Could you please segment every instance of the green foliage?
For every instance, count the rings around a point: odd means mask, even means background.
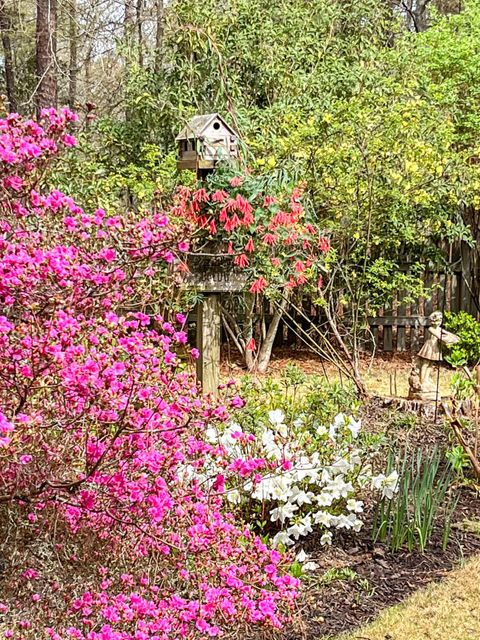
[[[480,323],[471,315],[463,311],[456,313],[447,312],[445,315],[445,328],[449,331],[455,334],[460,338],[460,342],[452,346],[446,358],[447,361],[454,366],[462,366],[466,364],[474,366],[480,362]]]
[[[405,547],[411,552],[416,549],[423,553],[430,541],[437,525],[443,523],[442,536],[442,549],[446,548],[450,534],[453,515],[458,501],[448,495],[449,488],[453,478],[451,467],[442,470],[442,454],[436,447],[432,452],[419,449],[415,453],[406,449],[398,455],[390,452],[387,469],[396,468],[400,475],[399,488],[392,500],[383,500],[377,505],[373,525],[373,534],[374,540],[386,541],[390,549],[395,552]]]
[[[289,363],[280,379],[270,377],[258,382],[247,375],[241,382],[240,395],[248,400],[242,418],[252,429],[260,421],[264,420],[266,414],[269,410],[280,409],[285,413],[287,422],[301,421],[303,430],[313,438],[317,436],[317,430],[320,425],[328,425],[338,413],[356,413],[360,405],[353,386],[349,385],[344,386],[337,382],[329,383],[324,377],[316,376],[306,376],[298,366]]]
[[[470,238],[468,216],[461,213],[480,206],[480,166],[478,162],[480,125],[480,1],[470,0],[461,15],[438,18],[425,34],[408,34],[401,18],[385,0],[309,1],[229,0],[220,4],[215,0],[173,0],[167,8],[162,54],[162,74],[147,59],[143,69],[125,44],[121,53],[128,62],[126,68],[124,117],[101,117],[91,130],[95,142],[82,141],[84,159],[66,164],[61,182],[71,194],[103,208],[146,206],[153,199],[169,194],[178,182],[192,181],[192,176],[176,176],[174,135],[194,113],[221,111],[241,135],[246,162],[256,176],[275,171],[294,182],[305,181],[311,214],[331,235],[333,251],[329,254],[324,282],[330,297],[344,306],[343,321],[345,325],[366,327],[366,316],[387,304],[401,291],[407,302],[424,294],[423,272],[443,266],[446,258],[441,247],[457,238]]]
[[[446,452],[446,458],[456,473],[462,475],[465,468],[469,467],[470,463],[469,459],[464,449],[461,445],[458,445],[453,447]]]

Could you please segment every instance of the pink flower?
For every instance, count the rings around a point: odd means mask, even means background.
[[[38,572],[32,568],[27,568],[22,574],[23,577],[29,580],[34,580],[38,578],[39,576]]]
[[[19,460],[20,464],[25,465],[31,462],[32,460],[32,456],[27,454],[19,456]]]
[[[238,187],[244,184],[244,178],[240,176],[236,176],[230,180],[230,185],[233,187]]]
[[[252,238],[250,238],[244,248],[246,252],[253,252],[254,250],[254,243]]]
[[[21,190],[23,185],[23,180],[21,177],[17,176],[9,176],[5,178],[4,177],[3,184],[5,188],[10,188],[17,192]]]
[[[77,145],[77,141],[75,137],[69,134],[66,134],[62,136],[61,140],[65,146],[70,147],[76,146]]]

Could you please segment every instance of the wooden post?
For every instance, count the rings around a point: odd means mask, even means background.
[[[220,357],[221,335],[221,315],[220,296],[217,294],[206,294],[198,306],[197,321],[197,346],[200,355],[197,361],[197,376],[204,393],[211,393],[217,396],[220,379]]]

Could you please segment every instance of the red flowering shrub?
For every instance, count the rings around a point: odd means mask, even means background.
[[[274,298],[281,289],[291,290],[303,285],[317,286],[323,266],[323,258],[330,248],[329,240],[313,221],[308,221],[301,200],[301,189],[297,188],[277,196],[266,195],[254,177],[236,177],[230,179],[230,190],[209,188],[204,188],[194,191],[184,188],[178,192],[177,201],[172,213],[192,221],[197,229],[192,236],[192,252],[201,251],[208,240],[217,253],[232,256],[232,269],[237,268],[248,274],[250,293],[260,293],[267,291]]]
[[[221,264],[221,270],[229,269],[243,274],[246,280],[245,293],[255,294],[245,301],[243,323],[231,314],[224,313],[224,324],[231,338],[244,358],[248,368],[264,372],[268,366],[275,336],[281,319],[287,309],[294,290],[307,289],[317,291],[322,287],[325,255],[330,249],[329,239],[313,220],[309,220],[301,201],[301,188],[279,189],[276,195],[266,194],[266,188],[261,179],[250,176],[230,178],[226,189],[226,176],[219,171],[204,187],[194,192],[185,188],[179,191],[176,204],[171,213],[193,222],[194,228],[191,239],[191,254],[207,256],[205,270],[215,269],[215,256],[212,265],[207,264],[209,257],[219,255],[230,259]],[[261,296],[265,296],[273,302],[275,310],[269,326],[266,326]],[[263,325],[264,331],[258,329]]]
[[[282,556],[266,546],[228,512],[224,502],[222,476],[204,479],[205,457],[217,459],[220,469],[228,464],[226,451],[204,438],[206,427],[226,421],[227,408],[201,398],[185,361],[188,350],[181,314],[171,324],[148,310],[154,303],[154,286],[165,286],[168,265],[189,249],[191,223],[160,214],[106,216],[102,210],[89,215],[61,192],[42,193],[41,183],[49,163],[63,147],[76,144],[67,126],[76,119],[72,112],[48,110],[39,124],[12,116],[0,122],[1,195],[0,270],[0,527],[4,544],[0,553],[9,568],[0,590],[0,618],[5,626],[5,637],[65,640],[165,640],[219,636],[243,624],[260,623],[280,627],[297,594],[297,581],[286,573]],[[228,409],[242,404],[235,397]]]

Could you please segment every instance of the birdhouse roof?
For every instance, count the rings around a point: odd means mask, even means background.
[[[218,119],[227,130],[228,130],[230,134],[238,138],[238,134],[226,122],[223,117],[216,113],[208,114],[195,116],[189,121],[176,137],[176,141],[195,138],[200,138],[205,130],[206,130],[213,120]]]

